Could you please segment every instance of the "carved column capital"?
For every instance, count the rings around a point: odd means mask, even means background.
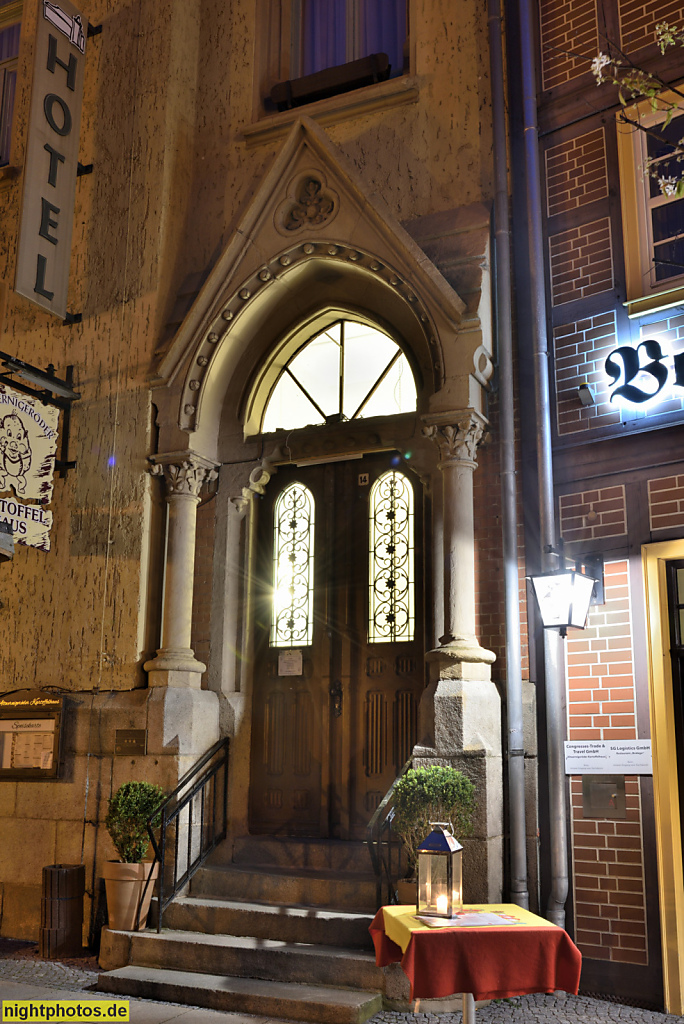
[[[165,481],[167,499],[173,496],[182,495],[189,495],[199,500],[200,491],[204,484],[217,479],[218,471],[214,465],[196,457],[189,456],[177,461],[165,461],[155,462],[150,469],[151,474],[157,476],[163,476]]]
[[[470,464],[474,469],[477,464],[477,448],[485,432],[486,422],[482,416],[473,410],[467,410],[462,413],[457,413],[446,422],[432,422],[423,428],[424,435],[434,442],[439,449],[441,466],[445,466],[456,463]]]

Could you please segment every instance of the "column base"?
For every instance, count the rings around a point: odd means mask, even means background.
[[[161,649],[157,651],[157,656],[144,664],[143,668],[148,674],[148,686],[157,686],[201,689],[201,676],[206,670],[206,665],[195,659],[193,651],[188,647],[178,649]]]
[[[426,661],[433,664],[433,672],[436,667],[439,678],[450,679],[476,679],[489,680],[491,676],[490,666],[496,659],[494,652],[482,647],[475,636],[446,636],[440,638],[440,646],[426,653]]]

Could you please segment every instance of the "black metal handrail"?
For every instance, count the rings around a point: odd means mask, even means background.
[[[392,824],[395,814],[393,795],[397,784],[411,766],[413,760],[409,758],[391,785],[375,811],[367,827],[367,844],[376,880],[376,901],[378,909],[384,904],[396,903],[396,884],[400,873],[402,844],[401,840],[392,840]],[[387,888],[387,899],[383,901],[383,880]]]
[[[159,863],[158,904],[157,932],[161,932],[163,912],[198,870],[211,852],[227,835],[227,808],[229,739],[225,738],[219,741],[183,776],[174,790],[147,820],[147,829],[154,852],[154,858],[140,903],[141,907],[156,862]],[[174,831],[173,844],[173,865],[166,862],[170,844],[167,834],[172,827]],[[182,831],[188,832],[186,838],[181,842]],[[196,808],[199,802],[199,816]]]

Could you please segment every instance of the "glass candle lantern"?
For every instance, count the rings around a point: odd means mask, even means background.
[[[417,859],[418,887],[416,913],[439,917],[450,918],[463,907],[462,876],[462,846],[453,835],[453,826],[449,823],[430,823],[434,831],[419,845]]]

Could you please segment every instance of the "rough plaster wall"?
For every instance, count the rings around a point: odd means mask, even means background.
[[[198,34],[197,4],[191,0],[144,0],[133,4],[83,5],[92,23],[103,22],[103,33],[88,42],[80,153],[81,162],[94,164],[94,174],[78,179],[70,280],[69,310],[83,312],[83,324],[69,327],[10,291],[2,348],[39,367],[52,360],[59,375],[72,363],[81,400],[73,406],[70,452],[78,467],[64,480],[56,480],[51,553],[18,546],[13,564],[3,566],[1,620],[5,641],[0,658],[0,688],[51,684],[73,689],[95,686],[127,688],[145,683],[139,666],[157,643],[144,632],[148,579],[148,550],[161,542],[159,523],[147,547],[152,489],[162,486],[148,477],[146,457],[151,452],[153,416],[147,382],[160,330],[173,304],[177,279],[185,275],[182,245],[191,177]],[[0,278],[12,284],[22,178],[0,192]],[[21,66],[24,72],[17,110],[14,163],[21,165],[33,28],[31,16],[24,18]]]
[[[418,102],[356,117],[326,129],[331,139],[358,170],[367,192],[381,194],[399,220],[411,219],[471,202],[488,201],[491,195],[491,135],[488,124],[489,88],[486,9],[475,0],[464,0],[456,6],[449,0],[433,0],[416,6],[414,29],[416,40],[415,70],[420,92]],[[231,230],[282,145],[282,138],[248,148],[240,133],[252,120],[257,5],[251,0],[239,0],[229,5],[218,5],[212,0],[203,0],[200,36],[200,52],[230,53],[230,60],[208,59],[201,66],[197,94],[198,119],[194,205],[185,246],[189,259],[199,271],[229,239]]]

